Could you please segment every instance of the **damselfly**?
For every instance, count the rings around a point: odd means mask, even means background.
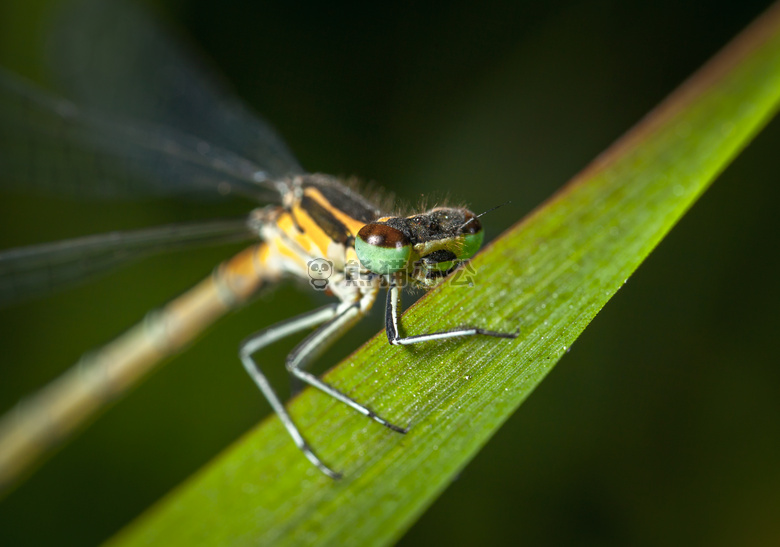
[[[61,66],[84,66],[72,59],[91,58],[92,71],[67,80],[78,103],[54,97],[8,73],[0,73],[0,173],[10,181],[76,190],[99,174],[100,185],[86,190],[119,194],[129,192],[238,194],[274,204],[255,209],[243,220],[172,226],[129,233],[117,233],[0,252],[0,289],[5,300],[102,269],[119,261],[171,248],[250,236],[259,241],[219,266],[206,279],[103,348],[84,357],[73,369],[7,414],[0,424],[0,486],[9,483],[55,444],[71,434],[99,408],[127,390],[163,358],[179,350],[223,314],[245,303],[259,288],[288,276],[300,277],[336,297],[336,302],[251,335],[239,348],[240,360],[304,455],[325,474],[336,479],[340,475],[320,460],[305,440],[253,357],[263,347],[295,332],[315,328],[288,356],[285,364],[292,377],[317,388],[399,434],[406,431],[306,371],[306,365],[368,312],[382,288],[387,290],[385,324],[389,344],[403,345],[474,335],[509,338],[517,335],[470,326],[403,337],[398,332],[400,293],[407,284],[429,289],[439,284],[479,249],[484,235],[478,216],[463,207],[438,207],[410,216],[390,215],[360,193],[331,176],[305,173],[267,123],[253,116],[200,72],[143,14],[114,3],[87,4],[88,12],[72,14],[71,37],[57,53],[72,58]],[[91,56],[97,31],[121,46],[122,63],[115,63],[111,56]],[[129,65],[147,74],[143,88],[122,68]],[[114,93],[97,92],[110,87]]]

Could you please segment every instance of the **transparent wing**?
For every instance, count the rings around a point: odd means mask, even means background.
[[[44,294],[82,282],[121,264],[156,254],[211,244],[222,244],[257,238],[257,231],[253,230],[248,219],[236,219],[164,226],[134,231],[115,232],[8,250],[0,252],[0,305],[6,305]]]
[[[197,59],[171,40],[143,10],[119,1],[88,1],[66,2],[51,26],[49,50],[63,99],[43,91],[13,75],[0,70],[0,185],[29,187],[84,196],[127,197],[152,194],[214,197],[233,192],[263,201],[278,201],[288,190],[284,176],[304,172],[268,123],[250,113],[218,83]],[[76,282],[127,260],[174,249],[253,237],[243,221],[230,224],[203,224],[103,235],[0,253],[0,303],[14,301]]]
[[[230,151],[216,147],[196,137],[159,125],[99,116],[71,102],[51,96],[11,74],[0,70],[0,183],[4,186],[32,187],[46,191],[84,196],[113,197],[130,197],[138,195],[188,194],[199,197],[216,197],[230,193],[237,193],[257,200],[278,201],[285,188],[284,182],[268,180],[262,167]]]
[[[207,65],[203,55],[194,55],[179,42],[172,39],[169,29],[162,29],[159,23],[138,7],[119,1],[82,0],[68,4],[54,24],[49,45],[53,71],[58,77],[64,96],[79,104],[123,118],[166,125],[247,159],[262,169],[270,180],[278,180],[287,174],[304,172],[284,143],[268,123],[253,114],[229,92],[226,86]]]

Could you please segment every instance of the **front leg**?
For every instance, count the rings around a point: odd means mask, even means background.
[[[400,290],[395,279],[392,279],[388,288],[385,317],[385,323],[388,340],[391,345],[409,345],[423,342],[468,336],[481,335],[492,336],[492,337],[513,339],[517,337],[520,332],[509,333],[505,333],[488,330],[476,327],[462,327],[450,330],[418,335],[403,337],[399,337],[398,326],[398,310],[400,302]]]

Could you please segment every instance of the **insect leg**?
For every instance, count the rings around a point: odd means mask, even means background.
[[[330,305],[276,324],[251,336],[240,345],[239,356],[246,370],[267,399],[298,447],[310,461],[324,473],[334,479],[340,478],[341,475],[328,467],[316,456],[303,438],[287,411],[255,361],[250,356],[273,342],[302,330],[316,326],[334,317],[339,312],[339,304],[335,303]]]
[[[398,309],[400,302],[400,290],[394,279],[392,280],[388,289],[386,304],[385,319],[385,323],[388,340],[391,345],[409,345],[423,342],[468,336],[481,335],[490,336],[500,338],[508,338],[512,339],[518,337],[518,332],[508,333],[498,332],[476,327],[462,327],[450,330],[418,335],[403,337],[400,336],[398,330]]]
[[[364,312],[361,311],[359,303],[342,303],[337,316],[311,334],[288,355],[286,363],[288,371],[296,377],[351,407],[364,415],[397,432],[406,433],[408,429],[392,424],[368,408],[303,369],[309,362],[318,356],[357,321],[361,318]]]

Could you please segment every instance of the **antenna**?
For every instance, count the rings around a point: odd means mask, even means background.
[[[474,220],[481,217],[486,214],[495,210],[503,206],[511,203],[511,200],[508,201],[493,207],[473,217],[460,226],[458,230],[461,230]]]

